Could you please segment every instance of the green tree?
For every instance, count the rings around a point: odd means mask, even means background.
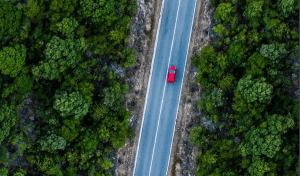
[[[252,75],[254,77],[264,76],[265,74],[265,67],[267,67],[269,63],[268,64],[267,59],[260,54],[256,52],[255,52],[248,58],[248,62],[246,64],[246,70],[247,68],[246,74],[248,75]]]
[[[128,138],[131,140],[132,140],[134,136],[134,132],[130,126],[129,128],[128,121],[130,118],[130,111],[126,111],[125,109],[121,107],[118,107],[114,108],[113,106],[113,110],[116,111],[105,119],[105,120],[112,119],[114,116],[118,118],[118,120],[115,120],[115,122],[112,121],[110,124],[110,136],[111,136],[110,140],[114,148],[118,149],[123,147],[126,142],[126,138]],[[106,123],[106,125],[109,125],[109,123]]]
[[[52,152],[58,150],[64,150],[66,146],[66,140],[62,137],[55,134],[50,134],[49,136],[45,136],[41,137],[42,138],[38,141],[41,150],[46,151]]]
[[[233,101],[234,99],[234,105],[233,103],[232,107],[236,114],[235,113],[232,117],[235,119],[239,119],[246,115],[244,114],[246,113],[257,120],[262,118],[262,114],[266,108],[266,105],[258,102],[258,101],[253,102],[255,103],[248,103],[245,99],[240,92],[236,92],[235,91]]]
[[[208,144],[208,138],[206,137],[207,135],[207,129],[203,126],[197,126],[199,127],[194,127],[190,133],[190,137],[189,142],[190,142],[194,145],[198,147],[206,147]]]
[[[208,150],[204,153],[204,155],[202,151],[199,151],[197,155],[198,155],[198,159],[197,160],[198,166],[196,170],[198,176],[199,175],[205,175],[205,173],[209,173],[213,168],[214,165],[217,161],[217,157],[219,157],[210,150]]]
[[[253,125],[253,119],[248,115],[243,115],[242,117],[237,120],[236,124],[241,131],[245,131],[249,129],[251,129],[251,128]]]
[[[103,1],[99,0],[84,0],[80,1],[80,7],[82,7],[78,10],[78,14],[83,18],[89,19],[92,22],[103,22],[107,19],[110,24],[116,19],[114,18],[115,14],[114,8],[115,4],[115,1],[111,0],[107,0]]]
[[[1,168],[0,171],[1,176],[7,176],[8,174],[8,169],[6,168]]]
[[[275,155],[280,149],[282,142],[280,135],[270,134],[267,129],[261,128],[256,128],[246,133],[244,141],[241,143],[240,148],[242,156],[245,157],[248,155],[258,156],[263,155],[265,155],[270,158],[273,158]]]
[[[232,68],[233,67],[243,67],[246,61],[247,56],[248,52],[248,48],[244,45],[240,43],[231,43],[226,53],[228,57],[228,61]]]
[[[0,9],[0,24],[1,28],[0,35],[1,46],[3,47],[7,42],[12,40],[16,42],[20,41],[19,40],[20,30],[22,19],[22,7],[19,3],[17,6],[11,1],[6,2],[6,1],[1,0],[0,3],[1,8]]]
[[[71,17],[69,18],[65,18],[61,21],[63,22],[57,23],[58,31],[62,33],[62,34],[68,38],[74,37],[74,33],[75,29],[79,26],[79,24],[76,20],[75,18]]]
[[[271,44],[263,44],[260,48],[260,54],[264,57],[268,58],[270,61],[272,63],[278,67],[282,67],[282,59],[286,56],[287,56],[289,52],[285,49],[285,45],[282,43],[273,43]]]
[[[83,81],[78,84],[79,90],[79,91],[86,101],[91,102],[92,102],[92,98],[93,94],[94,86],[93,84],[86,81]]]
[[[60,136],[61,136],[69,142],[73,141],[79,134],[80,129],[81,125],[80,127],[80,122],[79,120],[69,119],[65,119],[67,120],[63,120],[63,124],[64,124],[61,128],[60,133],[59,131]]]
[[[226,27],[221,24],[216,25],[218,26],[213,27],[213,31],[221,37],[222,37],[225,29],[225,28]]]
[[[83,53],[86,49],[86,44],[84,38],[76,39],[71,39],[69,38],[65,40],[58,38],[60,37],[54,36],[51,40],[46,46],[45,55],[46,56],[46,60],[41,61],[38,66],[34,66],[32,70],[33,75],[38,79],[41,78],[52,80],[55,79],[59,79],[61,78],[60,73],[65,71],[68,68],[74,68],[78,62],[82,61],[82,55]]]
[[[29,0],[24,8],[24,14],[31,20],[36,23],[44,16],[43,12],[45,8],[43,3],[39,3],[39,1]]]
[[[17,111],[16,111],[14,103],[9,104],[9,103],[4,100],[0,100],[0,144],[10,133],[11,128],[15,125],[18,115]]]
[[[88,78],[88,75],[91,75],[91,70],[90,66],[85,65],[87,66],[83,65],[85,64],[81,64],[79,65],[75,68],[73,72],[75,77],[80,80]]]
[[[137,52],[130,48],[127,48],[127,47],[123,49],[120,55],[121,60],[120,61],[120,65],[125,68],[131,67],[134,66],[134,65],[136,61]]]
[[[79,139],[80,140],[77,144],[79,148],[83,151],[88,152],[94,152],[97,148],[100,142],[99,135],[98,135],[96,130],[89,129],[84,132],[85,133],[80,134]],[[79,156],[84,160],[80,161],[83,163],[87,161],[83,161],[89,159],[83,159],[85,156],[81,154],[81,156]]]
[[[2,97],[6,97],[10,95],[11,93],[17,99],[21,101],[30,93],[33,85],[33,79],[27,74],[21,74],[15,78],[14,83],[9,85],[9,87],[6,87],[3,92],[2,95]]]
[[[214,14],[214,19],[217,21],[222,23],[226,25],[230,22],[233,21],[235,21],[236,17],[235,10],[231,3],[220,3],[216,9],[215,13]]]
[[[238,176],[238,169],[240,153],[238,149],[238,145],[233,142],[235,141],[226,139],[220,139],[222,140],[214,141],[211,149],[208,150],[212,151],[217,156],[216,158],[217,162],[212,166],[212,169],[206,174],[217,175],[226,175],[222,173],[224,173],[228,172],[229,176],[231,171],[232,174],[232,172],[237,174]]]
[[[75,11],[78,7],[78,0],[52,0],[50,3],[50,5],[48,11],[46,12],[49,17],[49,19],[51,23],[50,30],[57,32],[58,30],[56,24],[64,18],[68,18],[73,15],[74,15]]]
[[[4,47],[0,52],[0,69],[2,73],[3,74],[8,75],[12,77],[16,77],[21,70],[22,68],[25,64],[26,53],[26,49],[24,45],[16,45],[13,47]]]
[[[217,54],[213,48],[212,46],[208,45],[203,47],[199,56],[193,56],[192,59],[193,64],[199,69],[198,73],[196,77],[196,81],[200,83],[203,87],[211,89],[214,88],[216,83],[221,79],[224,73],[223,69],[225,70],[227,68],[228,64],[226,61],[226,57],[221,54]]]
[[[246,8],[246,9],[243,14],[244,16],[250,20],[250,24],[249,24],[252,28],[256,28],[261,24],[261,20],[263,12],[263,8],[264,2],[261,0],[255,0],[253,1],[248,1]]]
[[[293,118],[294,117],[290,114],[285,116],[276,114],[271,114],[273,115],[266,115],[268,127],[268,131],[273,134],[282,134],[287,132],[287,130],[293,128],[295,124]]]
[[[126,37],[126,33],[123,31],[119,29],[114,30],[110,31],[109,36],[111,40],[115,45],[120,44],[122,40]]]
[[[277,5],[279,12],[281,12],[282,15],[286,18],[288,17],[290,13],[295,13],[295,10],[293,4],[294,6],[294,0],[279,0]]]
[[[53,159],[52,155],[48,155],[44,153],[39,154],[41,155],[36,156],[36,163],[35,163],[37,167],[38,170],[45,173],[46,172],[52,168],[55,164],[54,157]]]
[[[271,43],[281,42],[281,43],[289,41],[291,37],[291,29],[290,29],[288,24],[284,23],[281,23],[276,26],[277,27],[272,28],[270,37],[267,37],[268,41]]]
[[[265,127],[265,123],[261,124],[261,127],[256,128],[251,130],[247,132],[245,136],[245,140],[242,142],[240,146],[241,152],[244,157],[248,155],[258,156],[263,155],[264,155],[272,159],[275,155],[280,149],[283,142],[282,138],[282,134],[286,133],[288,129],[291,129],[294,125],[293,117],[290,115],[285,116],[274,114],[272,115],[266,115],[267,120],[267,124]]]
[[[72,166],[77,163],[78,163],[78,162],[80,158],[78,151],[79,150],[72,151],[74,150],[70,150],[66,153],[64,154],[66,155],[64,155],[70,166]]]
[[[225,75],[224,76],[218,83],[218,86],[223,90],[227,92],[231,91],[234,87],[235,86],[234,83],[236,79],[233,74],[230,73]]]
[[[201,110],[205,110],[210,114],[214,114],[218,112],[218,108],[223,107],[227,100],[227,98],[224,93],[223,90],[219,89],[213,89],[212,91],[208,93],[204,92],[202,96],[201,100],[198,104],[198,106]]]
[[[20,169],[16,169],[13,174],[13,176],[25,176],[26,175],[26,171],[24,169],[18,168]]]
[[[78,119],[84,116],[88,113],[88,108],[89,110],[90,103],[86,101],[83,97],[78,91],[68,94],[67,92],[63,91],[56,91],[54,98],[55,99],[54,101],[53,108],[59,111],[60,115],[63,117],[70,116],[74,116],[74,119]]]
[[[77,173],[77,168],[72,166],[70,166],[64,171],[64,175],[67,176],[79,176]]]
[[[104,158],[102,164],[101,162],[101,167],[106,170],[107,170],[113,167],[114,165],[108,158]]]
[[[1,167],[5,167],[9,165],[9,161],[8,152],[6,148],[2,146],[0,146],[0,165]]]
[[[278,12],[271,9],[268,9],[264,12],[263,17],[264,15],[263,19],[265,23],[266,28],[269,30],[275,27],[279,24],[280,24],[279,15],[280,14],[276,13]]]
[[[236,90],[236,92],[240,92],[243,97],[248,103],[252,103],[256,101],[260,101],[258,102],[263,103],[269,104],[271,101],[272,97],[273,87],[272,85],[267,83],[265,78],[261,77],[257,79],[253,79],[251,74],[239,80]]]
[[[269,169],[268,164],[265,160],[258,157],[254,157],[254,158],[251,165],[248,169],[248,172],[252,175],[261,176],[265,175],[266,172],[270,171],[270,167]]]
[[[61,170],[61,166],[60,168],[59,164],[57,164],[55,165],[50,168],[48,168],[50,169],[46,171],[48,172],[45,172],[49,175],[52,175],[63,176],[63,174]]]
[[[75,66],[75,64],[82,60],[82,58],[80,54],[82,54],[86,49],[85,39],[83,38],[76,40],[69,39],[63,40],[56,36],[54,36],[48,44],[47,44],[45,52],[46,60],[57,60],[57,61],[61,67]],[[64,68],[59,68],[62,69],[66,69]]]
[[[233,39],[233,43],[238,43],[244,45],[246,44],[247,37],[246,32],[247,34],[247,29],[246,29],[242,27],[241,26],[241,30],[237,30],[240,32],[234,36]]]
[[[103,104],[95,104],[93,107],[93,111],[91,115],[91,117],[92,117],[94,121],[99,121],[105,118],[108,113],[109,113],[109,109],[108,106],[107,106]]]
[[[99,95],[104,100],[104,104],[108,106],[118,105],[123,101],[124,97],[124,93],[128,92],[129,88],[128,85],[122,85],[118,82],[115,82],[114,85],[109,87],[103,88]]]

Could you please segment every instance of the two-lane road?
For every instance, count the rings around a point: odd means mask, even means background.
[[[195,10],[197,0],[163,0],[161,14],[155,44],[153,60],[151,70],[143,114],[137,149],[136,157],[133,172],[133,176],[161,176],[166,175],[168,168],[177,114],[186,64]],[[166,84],[167,69],[171,65],[177,66],[177,76],[175,84]]]

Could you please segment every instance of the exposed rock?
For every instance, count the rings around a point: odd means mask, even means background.
[[[33,121],[35,119],[35,115],[33,115],[28,118]]]
[[[241,139],[239,137],[235,137],[234,142],[236,143],[240,143]]]
[[[92,53],[93,52],[90,51],[86,52],[86,56],[90,58],[91,56],[92,58]]]
[[[201,125],[205,126],[210,132],[211,132],[215,131],[218,125],[216,124],[212,124],[212,121],[206,118],[207,117],[202,117],[201,121]]]

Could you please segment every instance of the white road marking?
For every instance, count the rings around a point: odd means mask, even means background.
[[[152,62],[151,65],[150,74],[148,82],[146,97],[145,102],[144,109],[142,117],[141,129],[140,130],[138,142],[136,155],[135,160],[135,162],[133,172],[133,176],[134,176],[137,162],[138,155],[139,151],[139,147],[141,138],[142,131],[143,129],[144,117],[147,105],[148,96],[150,88],[150,84],[152,76],[153,67],[155,58],[156,50],[158,39],[158,38],[160,31],[161,22],[163,11],[164,5],[164,1],[166,0],[163,0],[162,3],[160,13],[160,17],[156,36],[154,49]]]
[[[178,104],[177,109],[176,116],[175,116],[177,120],[177,116],[179,109],[180,100],[181,94],[184,78],[185,73],[186,65],[188,54],[190,41],[193,27],[194,17],[195,11],[197,4],[197,0],[195,0],[195,5],[192,19],[192,23],[190,33],[188,45],[186,56],[185,64],[184,68],[182,81],[181,83],[181,87],[180,91]],[[175,119],[175,122],[173,130],[172,142],[170,146],[170,152],[167,166],[168,166],[167,170],[165,175],[167,175],[168,171],[170,158],[171,154],[172,145],[175,131],[176,121]]]
[[[150,176],[151,172],[152,165],[154,153],[156,146],[156,141],[159,127],[161,115],[161,113],[163,102],[164,96],[166,85],[166,81],[165,81],[163,93],[161,105],[160,110],[159,116],[158,123],[156,131],[154,146],[152,154],[151,162],[150,166],[149,175]],[[178,15],[179,14],[179,10],[181,2],[181,0],[179,0],[179,3],[177,11],[175,25],[173,35],[171,46],[170,54],[169,57],[167,70],[169,67],[170,61],[172,53],[173,45],[176,31]],[[167,72],[165,77],[166,79],[167,77]]]

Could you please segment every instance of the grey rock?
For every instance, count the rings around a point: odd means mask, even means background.
[[[239,137],[235,137],[234,142],[236,143],[240,143],[241,139]]]
[[[28,118],[33,121],[35,119],[35,115],[33,115]]]
[[[25,105],[29,105],[33,103],[32,99],[30,98],[25,98],[24,103]]]
[[[211,120],[207,119],[204,117],[201,119],[201,124],[204,126],[211,132],[215,131],[217,126],[219,125],[217,124],[213,124]]]
[[[91,56],[92,58],[92,53],[93,52],[90,51],[86,52],[86,56],[90,58]]]

